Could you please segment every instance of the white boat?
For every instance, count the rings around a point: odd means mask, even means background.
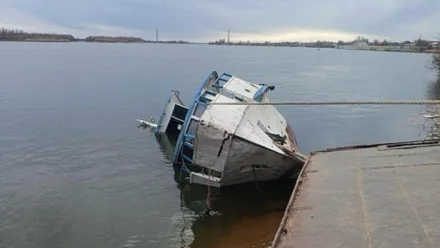
[[[219,76],[214,70],[202,84],[191,103],[187,107],[181,102],[178,92],[173,92],[156,127],[156,134],[164,133],[175,136],[177,140],[173,156],[173,164],[183,166],[189,174],[189,178],[191,183],[220,187],[257,181],[271,181],[290,177],[301,170],[307,157],[300,153],[294,134],[286,120],[273,105],[208,105],[213,103],[269,102],[268,93],[275,88],[264,84],[256,84],[248,82],[230,74],[224,73]]]

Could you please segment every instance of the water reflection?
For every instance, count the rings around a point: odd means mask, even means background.
[[[164,157],[166,163],[171,164],[172,162],[172,157],[175,145],[176,145],[177,140],[175,139],[173,139],[165,134],[157,134],[159,135],[155,135],[157,141],[159,145],[161,151]]]
[[[425,139],[430,140],[440,140],[440,106],[436,105],[432,105],[427,107],[426,112],[426,116],[425,121],[423,125],[423,129],[426,133]],[[427,98],[433,100],[440,100],[440,77],[435,81],[431,82],[428,86],[427,94]]]
[[[180,234],[181,247],[204,248],[237,247],[267,247],[273,238],[286,206],[293,186],[293,181],[286,181],[274,183],[253,183],[228,187],[221,189],[198,185],[190,185],[186,180],[182,180],[181,171],[178,167],[173,166],[176,185],[181,191],[182,230]],[[165,135],[157,135],[156,138],[167,164],[171,164],[172,154],[176,141]],[[210,191],[211,208],[219,212],[213,216],[206,215],[208,190]]]
[[[432,100],[436,100],[440,99],[440,77],[436,80],[432,82],[428,85],[427,96],[428,99]]]

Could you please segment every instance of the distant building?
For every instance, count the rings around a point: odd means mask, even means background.
[[[414,42],[407,41],[403,41],[405,42],[402,42],[402,46],[406,47],[410,47],[414,46]]]
[[[222,45],[226,44],[226,40],[223,38],[212,42],[207,43],[209,44]]]
[[[431,42],[430,44],[433,49],[440,49],[440,42],[438,41],[433,41],[435,42]]]
[[[368,41],[362,37],[358,37],[357,39],[351,42],[343,44],[338,44],[337,47],[339,49],[358,50],[365,50],[369,48]]]

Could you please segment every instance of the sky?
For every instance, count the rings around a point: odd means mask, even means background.
[[[0,0],[0,27],[19,29],[29,32],[67,33],[79,38],[91,35],[110,35],[137,36],[146,39],[155,40],[155,29],[159,28],[159,39],[164,40],[183,40],[205,42],[227,37],[227,29],[231,30],[231,41],[313,41],[320,40],[339,41],[337,40],[350,41],[360,36],[372,39],[400,41],[416,39],[420,37],[430,40],[440,40],[440,0],[279,0]]]

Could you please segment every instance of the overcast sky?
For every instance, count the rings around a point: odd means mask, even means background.
[[[352,40],[359,35],[372,38],[395,40],[412,40],[421,36],[428,40],[440,39],[440,0],[280,0],[0,0],[0,27],[16,28],[28,31],[70,33],[77,37],[84,37],[90,35],[123,35],[138,36],[148,39],[155,39],[155,28],[159,28],[160,39],[180,39],[194,41],[208,41],[227,37],[227,29],[231,29],[231,41],[243,40],[260,41],[268,40],[272,41],[289,40],[307,41],[324,40]]]

